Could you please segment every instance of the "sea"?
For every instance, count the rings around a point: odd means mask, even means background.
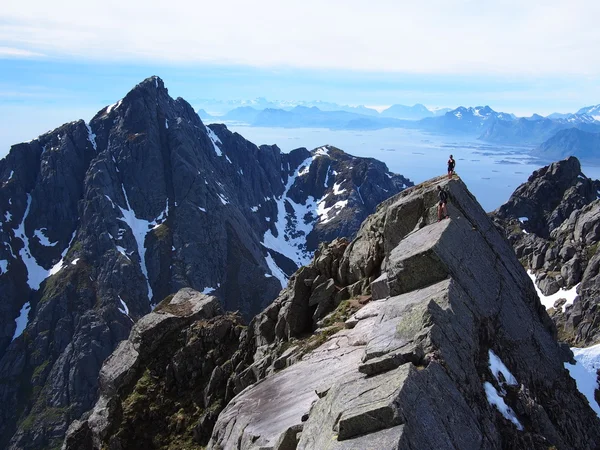
[[[517,187],[526,181],[533,172],[550,162],[533,157],[529,154],[533,147],[490,144],[473,138],[425,133],[417,130],[391,128],[371,131],[356,131],[307,128],[278,128],[254,127],[243,124],[226,123],[227,127],[257,145],[268,144],[275,144],[285,153],[299,147],[304,147],[310,150],[327,144],[337,147],[354,156],[371,157],[385,162],[391,172],[401,174],[417,184],[429,179],[446,173],[449,154],[453,155],[456,162],[455,170],[486,211],[493,211],[506,202]],[[582,165],[582,171],[587,177],[600,179],[600,166],[592,166]]]

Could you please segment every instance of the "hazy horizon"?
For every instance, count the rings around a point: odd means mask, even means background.
[[[79,119],[89,120],[97,111],[123,97],[135,84],[152,75],[161,76],[173,97],[181,96],[197,107],[196,99],[209,98],[250,100],[259,97],[297,101],[319,100],[349,105],[423,104],[428,106],[447,107],[488,105],[495,110],[528,117],[533,113],[573,112],[586,106],[600,103],[600,32],[595,19],[600,16],[600,4],[589,0],[566,2],[552,0],[539,4],[514,0],[497,3],[462,0],[453,3],[437,0],[423,4],[383,0],[366,4],[358,0],[322,2],[310,0],[300,3],[259,0],[251,3],[235,0],[204,4],[182,1],[176,7],[166,4],[149,6],[141,0],[103,3],[102,7],[73,0],[50,3],[37,0],[4,4],[0,11],[0,155],[5,155],[10,145],[33,138],[64,123]]]

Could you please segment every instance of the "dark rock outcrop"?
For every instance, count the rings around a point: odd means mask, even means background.
[[[598,303],[600,298],[599,255],[598,249],[600,238],[600,181],[587,178],[581,171],[579,162],[574,156],[565,160],[554,163],[533,173],[527,181],[517,189],[508,202],[491,215],[498,228],[509,240],[522,264],[536,276],[537,285],[544,295],[558,294],[560,290],[577,289],[578,295],[571,304],[547,305],[558,328],[560,338],[573,346],[586,346],[600,342],[600,319],[598,315]]]
[[[237,348],[242,327],[239,315],[223,314],[217,299],[186,288],[159,304],[153,312],[145,316],[135,324],[128,339],[121,342],[111,357],[106,360],[100,373],[100,398],[95,407],[83,420],[73,422],[65,447],[82,450],[107,446],[111,448],[142,449],[184,446],[196,439],[201,442],[207,442],[214,422],[222,406],[227,379],[235,367],[236,361],[231,359]],[[201,420],[194,421],[190,419],[200,416]]]
[[[399,175],[390,174],[384,164],[371,159],[355,158],[329,146],[314,150],[298,149],[284,155],[276,146],[256,146],[222,125],[205,126],[190,105],[182,98],[172,99],[160,78],[152,76],[135,87],[119,102],[101,110],[88,124],[82,121],[67,124],[28,143],[16,145],[0,163],[0,397],[4,406],[0,415],[0,448],[49,448],[62,441],[67,425],[92,407],[97,398],[98,373],[105,358],[129,335],[132,325],[162,299],[186,287],[217,296],[225,310],[239,310],[247,319],[272,302],[295,269],[309,260],[321,240],[341,236],[352,237],[376,204],[413,183]]]

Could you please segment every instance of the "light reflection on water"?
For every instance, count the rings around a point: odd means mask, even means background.
[[[527,179],[532,172],[548,163],[532,157],[528,154],[532,147],[494,145],[471,138],[427,134],[416,130],[398,129],[385,129],[373,131],[343,131],[323,129],[299,128],[276,128],[252,127],[236,124],[228,124],[229,129],[237,132],[255,144],[277,144],[285,153],[302,146],[311,149],[327,144],[333,145],[355,156],[371,157],[384,161],[392,172],[399,173],[418,183],[445,173],[448,156],[453,153],[456,162],[456,171],[487,212],[495,209],[505,202],[516,188]],[[583,166],[583,171],[588,177],[600,178],[600,167]]]

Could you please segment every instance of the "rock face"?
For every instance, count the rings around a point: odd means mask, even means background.
[[[252,321],[246,337],[245,351],[254,352],[250,366],[229,378],[238,393],[219,415],[208,447],[212,449],[289,449],[552,448],[594,449],[600,445],[600,422],[563,367],[570,351],[557,345],[555,328],[537,296],[532,283],[510,247],[461,181],[440,178],[409,189],[383,203],[363,224],[356,238],[350,243],[339,241],[321,248],[310,265],[299,270],[276,301]],[[436,222],[436,185],[442,185],[448,190],[450,219]],[[370,292],[371,301],[347,319],[348,310],[367,301]],[[325,293],[332,281],[334,287],[328,300]],[[329,306],[317,313],[323,301]],[[333,313],[319,318],[333,307]],[[318,327],[314,335],[306,334]]]
[[[0,397],[4,406],[0,414],[0,448],[49,448],[62,441],[67,425],[90,408],[97,399],[98,374],[103,360],[128,336],[133,324],[165,297],[187,287],[217,296],[225,310],[239,310],[247,319],[270,303],[300,264],[307,263],[320,241],[340,236],[353,237],[362,219],[375,210],[375,205],[413,183],[399,175],[390,174],[384,164],[371,159],[355,158],[329,146],[311,151],[301,148],[284,155],[276,146],[256,146],[222,125],[205,126],[185,99],[172,99],[160,78],[152,77],[139,84],[119,102],[103,109],[88,123],[80,121],[67,124],[30,142],[16,145],[0,165]]]
[[[219,411],[219,402],[224,396],[226,381],[236,364],[231,355],[237,350],[240,333],[242,329],[240,316],[233,314],[222,315],[220,304],[216,298],[186,288],[159,304],[153,312],[145,316],[135,324],[128,339],[121,342],[113,354],[105,362],[100,373],[100,398],[95,407],[83,420],[74,422],[65,443],[66,448],[83,449],[101,448],[103,444],[113,448],[178,448],[189,444],[195,437],[206,442],[210,436],[202,428],[213,423]],[[203,416],[201,423],[191,423],[189,418],[199,414],[198,408]]]
[[[578,294],[573,303],[563,308],[558,305],[549,312],[557,325],[560,338],[574,346],[586,346],[600,342],[600,329],[598,313],[598,302],[600,298],[600,254],[598,250],[600,239],[600,181],[590,179],[581,173],[579,161],[574,156],[565,160],[554,163],[533,173],[527,181],[517,189],[508,202],[491,215],[499,229],[506,235],[523,265],[536,275],[537,284],[544,295],[560,295],[560,290],[577,289]]]

